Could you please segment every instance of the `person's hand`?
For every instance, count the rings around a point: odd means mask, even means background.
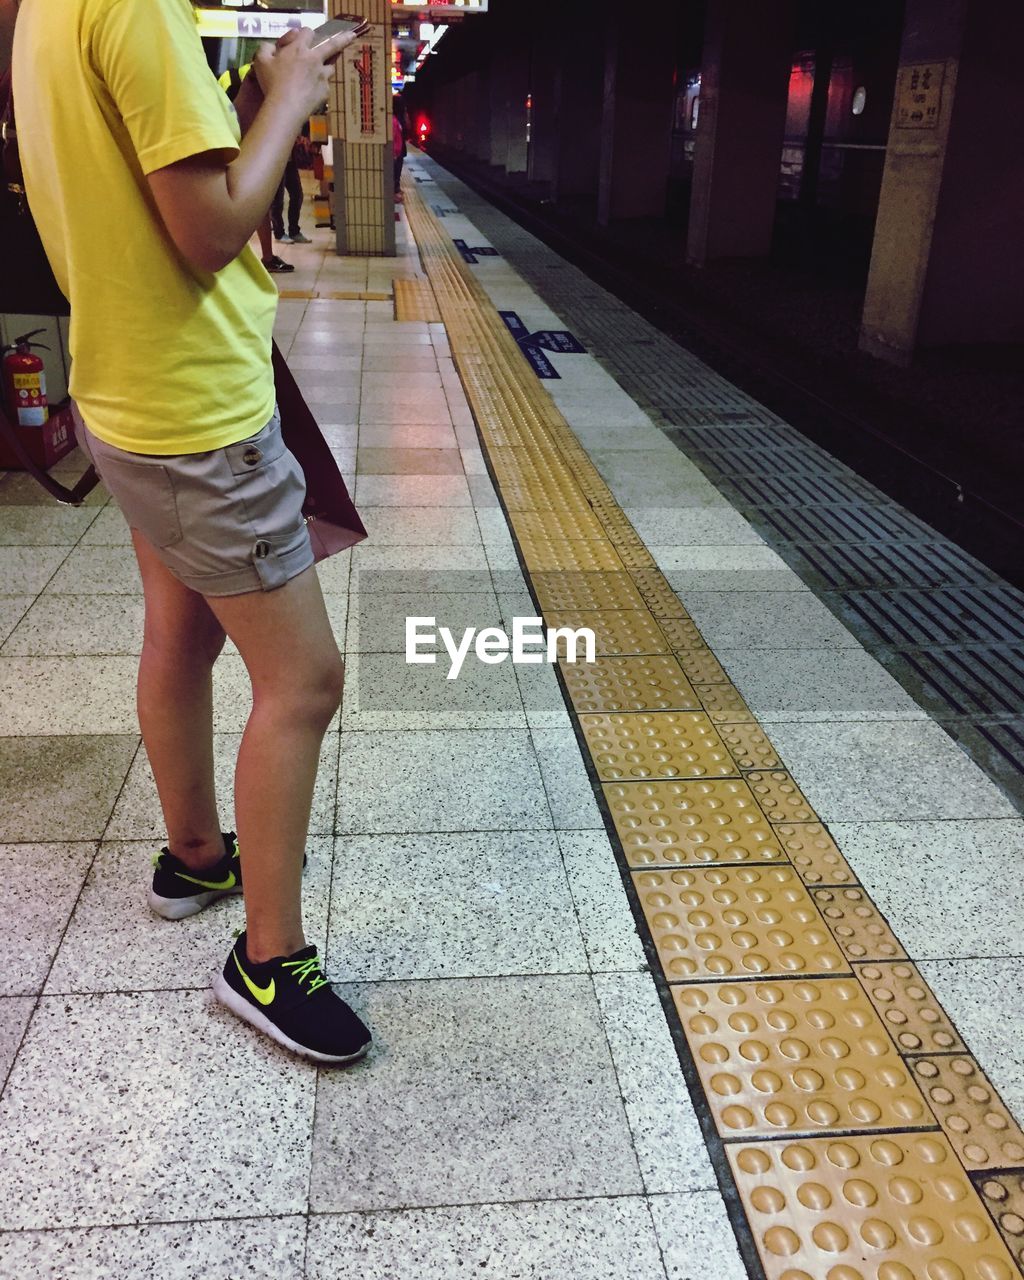
[[[299,120],[305,119],[322,105],[329,96],[331,77],[329,66],[346,48],[364,33],[365,28],[339,34],[313,48],[313,31],[307,28],[287,32],[275,45],[262,44],[253,61],[253,69],[267,101],[287,104]]]

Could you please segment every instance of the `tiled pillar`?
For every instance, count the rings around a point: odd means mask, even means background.
[[[695,141],[692,195],[687,247],[688,260],[698,266],[713,258],[763,256],[770,248],[776,207],[795,29],[795,0],[708,0],[699,111]]]
[[[1024,222],[1024,173],[1019,158],[1019,59],[1024,36],[1024,6],[1013,0],[908,0],[889,138],[860,336],[861,349],[897,364],[908,363],[916,346],[972,342],[1019,342],[1024,339],[1024,272],[1020,250],[1021,227]]]
[[[681,10],[677,0],[649,0],[635,15],[625,16],[614,5],[607,16],[603,113],[600,118],[601,145],[598,190],[598,222],[603,226],[616,219],[664,216],[665,210],[675,89],[673,80],[675,51],[674,28]]]
[[[360,10],[371,24],[370,34],[347,49],[337,63],[330,105],[331,131],[334,141],[334,211],[338,253],[361,256],[386,256],[395,254],[391,89],[390,85],[391,7],[387,0],[363,0]],[[331,0],[331,13],[340,16],[351,8],[341,0]]]
[[[557,69],[554,87],[554,120],[549,123],[556,133],[553,196],[556,200],[596,194],[600,158],[603,81],[603,62],[605,54],[604,30],[600,17],[601,11],[581,0],[560,0],[545,30],[554,45]]]

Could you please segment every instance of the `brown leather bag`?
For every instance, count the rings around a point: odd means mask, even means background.
[[[365,539],[368,535],[349,494],[337,463],[275,341],[272,350],[275,385],[284,443],[300,463],[306,479],[307,493],[303,508],[316,560],[319,561],[348,548]]]

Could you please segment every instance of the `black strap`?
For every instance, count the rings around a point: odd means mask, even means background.
[[[14,427],[9,423],[4,415],[0,413],[0,435],[10,447],[26,471],[45,489],[60,502],[80,507],[86,496],[98,485],[99,477],[91,464],[71,490],[57,481],[35,463],[24,447]]]

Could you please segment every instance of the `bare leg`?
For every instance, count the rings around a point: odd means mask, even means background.
[[[328,619],[315,570],[309,569],[275,591],[208,599],[208,603],[244,658],[253,686],[253,708],[244,733],[236,767],[235,800],[245,891],[248,956],[255,964],[294,952],[305,945],[301,911],[301,872],[321,742],[341,699],[344,668]]]
[[[143,581],[145,600],[145,633],[138,677],[137,700],[140,727],[157,786],[172,854],[197,870],[213,865],[224,853],[215,798],[212,725],[212,667],[224,644],[225,633],[203,597],[181,584],[162,563],[150,543],[135,530],[131,531]]]

